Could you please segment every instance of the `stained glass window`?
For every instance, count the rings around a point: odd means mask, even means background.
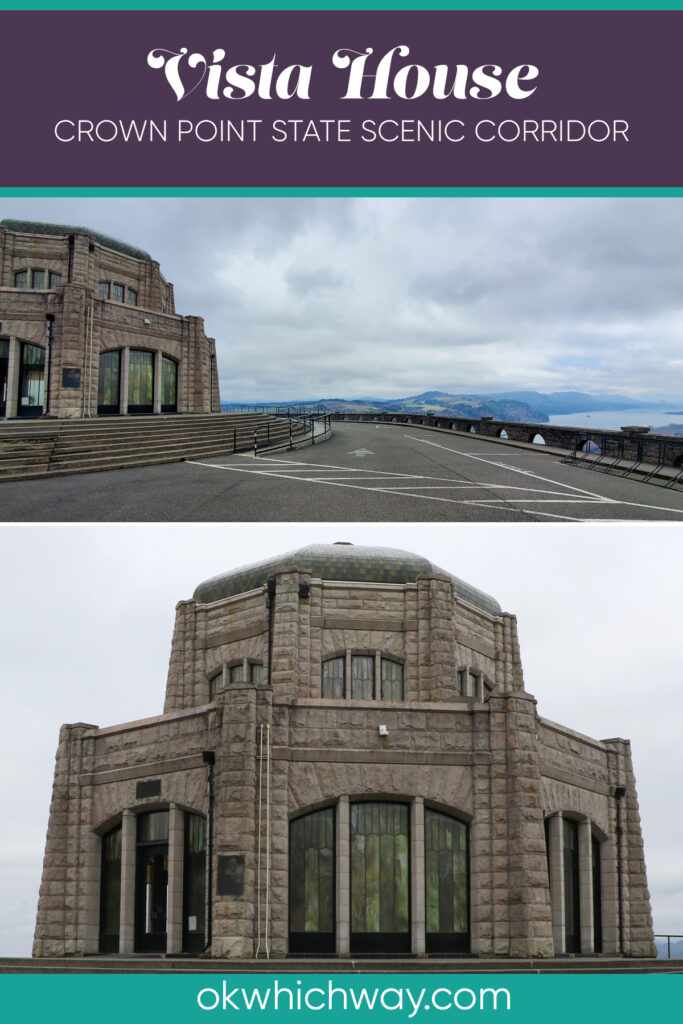
[[[356,699],[367,700],[374,699],[374,657],[361,655],[353,655],[351,659],[351,695],[352,699]]]
[[[381,663],[381,698],[384,700],[393,700],[398,701],[404,699],[403,664],[382,658]]]
[[[165,842],[168,840],[169,828],[169,810],[151,812],[138,816],[138,842]]]
[[[130,349],[129,356],[128,399],[129,411],[140,410],[147,410],[151,411],[153,403],[153,353],[144,350]]]
[[[118,412],[119,408],[120,366],[120,350],[101,352],[99,360],[98,397],[98,412]]]
[[[323,662],[322,669],[322,694],[323,698],[342,699],[345,695],[345,657],[337,657]]]
[[[162,355],[161,366],[161,399],[162,411],[167,412],[174,412],[177,408],[177,362]]]
[[[426,926],[428,951],[457,951],[468,931],[468,870],[467,829],[466,824],[448,815],[426,808],[425,813],[425,869],[426,891]],[[434,938],[430,943],[430,935],[441,939]]]
[[[409,935],[409,810],[407,805],[379,802],[351,804],[351,932],[356,934],[354,945],[360,951],[365,943],[373,944],[369,936]],[[387,952],[391,941],[387,938]]]
[[[332,952],[334,947],[335,910],[334,906],[335,870],[334,844],[335,840],[334,808],[324,808],[291,821],[290,832],[289,892],[290,896],[290,952]]]

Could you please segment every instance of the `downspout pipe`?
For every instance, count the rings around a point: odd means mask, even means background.
[[[202,759],[208,768],[207,784],[208,800],[208,829],[207,852],[208,861],[207,870],[207,887],[208,891],[207,912],[207,922],[206,941],[202,951],[204,953],[212,946],[212,917],[213,895],[213,829],[214,807],[214,780],[215,750],[208,750],[202,752]]]
[[[45,313],[47,336],[47,351],[46,396],[44,415],[48,415],[50,411],[51,393],[52,359],[53,335],[54,321],[55,317],[53,313]]]
[[[614,794],[616,802],[616,823],[617,845],[617,870],[618,892],[618,917],[619,951],[620,955],[624,957],[623,916],[623,874],[622,851],[622,831],[621,802],[626,794],[626,787],[616,787]]]

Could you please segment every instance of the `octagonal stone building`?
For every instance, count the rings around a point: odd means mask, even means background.
[[[534,697],[525,691],[515,621],[496,601],[417,555],[393,549],[333,544],[313,545],[208,580],[177,606],[164,711],[154,718],[103,728],[81,722],[61,728],[33,955],[205,953],[214,957],[457,955],[545,958],[561,954],[655,955],[635,784],[628,740],[590,738],[539,717]]]
[[[0,221],[0,420],[18,418],[73,418],[136,414],[221,412],[214,338],[206,338],[203,318],[176,314],[173,285],[165,280],[158,264],[147,252],[85,227],[7,219]]]

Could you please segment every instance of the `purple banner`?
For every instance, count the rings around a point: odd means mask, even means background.
[[[0,14],[3,50],[0,72],[2,136],[0,186],[207,187],[327,186],[472,187],[500,186],[675,187],[683,185],[681,130],[676,116],[680,95],[680,41],[683,36],[682,12],[8,12]]]

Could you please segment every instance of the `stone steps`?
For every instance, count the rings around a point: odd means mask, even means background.
[[[341,959],[303,958],[243,960],[228,960],[171,956],[132,957],[128,956],[90,956],[53,958],[0,958],[0,973],[189,973],[340,974],[394,973],[459,974],[605,974],[682,973],[683,959],[660,959],[597,957],[569,957],[525,960],[474,958],[429,958]]]
[[[150,465],[227,454],[237,450],[252,450],[256,431],[259,445],[281,446],[289,441],[289,423],[286,419],[255,414],[216,414],[212,416],[164,417],[144,417],[105,421],[47,421],[0,424],[0,481],[14,481]],[[295,422],[293,436],[303,434],[303,425]]]

